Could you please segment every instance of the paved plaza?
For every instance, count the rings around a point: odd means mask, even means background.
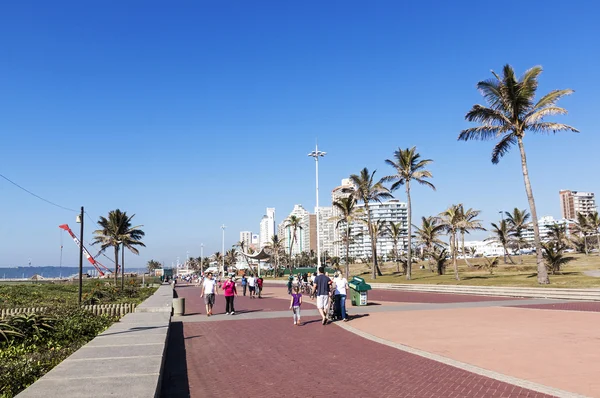
[[[226,315],[224,296],[218,296],[213,317],[206,316],[199,288],[185,285],[177,287],[178,296],[186,298],[186,315],[172,318],[162,390],[162,397],[314,397],[337,396],[362,397],[491,397],[600,396],[600,382],[596,376],[600,367],[600,303],[553,300],[375,290],[369,292],[370,306],[354,308],[347,302],[351,320],[323,326],[312,300],[306,297],[302,310],[304,326],[294,326],[286,290],[283,286],[266,284],[264,299],[236,298],[236,316]]]

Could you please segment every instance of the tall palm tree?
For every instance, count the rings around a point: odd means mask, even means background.
[[[238,254],[235,248],[229,249],[231,250],[226,251],[225,258],[225,262],[228,266],[229,267],[234,266],[237,262],[237,256]]]
[[[513,265],[514,263],[508,251],[508,244],[511,240],[511,236],[509,226],[508,228],[507,220],[502,220],[499,224],[491,223],[493,236],[491,238],[485,239],[500,243],[502,245],[504,253],[504,263],[507,264],[506,258],[508,258]]]
[[[460,280],[456,258],[457,246],[457,234],[460,228],[462,217],[462,204],[456,204],[451,206],[439,215],[441,222],[444,226],[445,231],[450,235],[449,244],[450,242],[450,253],[452,257],[455,279]]]
[[[484,231],[481,220],[475,219],[480,215],[480,210],[475,210],[470,208],[465,211],[461,205],[460,212],[460,217],[459,230],[461,235],[462,251],[463,256],[467,266],[471,266],[467,258],[465,248],[465,235],[475,230]]]
[[[429,258],[430,270],[431,268],[431,262],[433,259],[434,247],[443,247],[444,245],[443,241],[438,238],[445,230],[445,226],[438,217],[430,217],[422,217],[421,227],[415,226],[417,241],[420,245],[424,246]]]
[[[435,190],[435,186],[426,179],[432,178],[432,173],[424,168],[434,161],[430,159],[421,159],[420,153],[416,153],[416,147],[403,149],[400,148],[394,152],[394,160],[386,159],[385,163],[395,168],[396,174],[385,177],[385,181],[393,182],[391,189],[392,192],[404,185],[407,198],[407,223],[408,227],[407,232],[408,236],[407,259],[407,266],[406,279],[410,281],[412,273],[412,263],[411,242],[412,212],[410,191],[411,187],[411,181],[415,181],[421,185],[425,185]]]
[[[532,218],[537,259],[538,283],[543,284],[549,284],[548,274],[544,262],[536,208],[528,171],[526,156],[523,139],[527,130],[537,133],[544,133],[562,131],[578,132],[576,128],[563,124],[543,121],[544,117],[552,115],[567,114],[566,109],[556,106],[558,100],[574,91],[570,89],[560,90],[553,90],[534,103],[534,99],[538,86],[538,77],[542,71],[542,67],[538,66],[528,69],[519,81],[516,77],[513,68],[508,64],[504,66],[502,76],[492,72],[494,78],[477,83],[477,87],[486,100],[489,106],[476,105],[464,116],[468,121],[480,123],[482,125],[463,130],[458,137],[459,140],[487,140],[500,139],[493,149],[491,161],[495,164],[515,145],[519,147],[525,188],[529,203]]]
[[[221,265],[223,262],[223,254],[220,252],[218,251],[213,254],[213,258],[214,260],[217,264],[217,274],[220,274],[220,269]]]
[[[582,241],[585,254],[588,255],[587,237],[590,233],[590,227],[588,223],[588,217],[578,211],[577,215],[577,219],[574,224],[575,233],[579,234],[579,236],[571,237],[570,240],[573,245],[578,246],[579,241]]]
[[[302,230],[303,228],[301,224],[303,219],[295,215],[290,215],[286,221],[285,228],[291,228],[292,232],[292,236],[289,249],[289,254],[291,258],[292,256],[292,252],[294,243],[297,241],[297,231],[298,229]],[[291,265],[290,268],[291,270]]]
[[[398,261],[398,242],[403,238],[405,230],[402,225],[402,223],[395,223],[389,220],[388,232],[389,230],[389,236],[391,237],[393,245],[394,262],[397,264],[397,272],[400,273],[400,265]]]
[[[599,232],[600,228],[600,218],[598,212],[595,211],[588,214],[586,218],[587,218],[587,224],[589,228],[590,232],[591,232],[595,233],[597,240],[598,250],[598,254],[600,257],[600,236]]]
[[[279,260],[281,252],[284,251],[283,241],[279,239],[278,235],[273,235],[270,241],[266,243],[266,247],[270,250],[272,256],[275,260],[275,268],[276,272],[274,274],[274,278],[279,271]]]
[[[331,218],[337,223],[335,225],[336,229],[343,227],[345,227],[346,264],[345,269],[346,278],[349,278],[349,251],[351,231],[352,225],[361,211],[356,205],[356,200],[352,195],[344,198],[341,198],[333,202],[333,206],[339,211],[339,216]]]
[[[108,213],[108,218],[100,216],[98,223],[100,229],[94,231],[95,236],[92,244],[101,244],[100,252],[103,252],[110,247],[114,247],[115,263],[115,271],[114,276],[116,288],[119,268],[118,257],[120,245],[122,245],[134,254],[138,255],[139,251],[135,246],[145,247],[145,245],[141,240],[146,234],[140,229],[143,225],[132,226],[131,221],[135,215],[128,216],[126,212],[116,209]],[[122,272],[121,288],[123,289],[124,285],[124,266]]]
[[[380,219],[375,222],[371,224],[371,228],[370,235],[371,236],[375,239],[375,248],[379,247],[377,245],[380,237],[384,237],[389,235],[389,229],[387,221]],[[375,257],[377,254],[377,250],[374,254]]]
[[[370,173],[366,167],[360,171],[359,175],[353,174],[349,177],[354,186],[353,196],[357,201],[361,201],[364,203],[365,211],[367,215],[367,227],[370,235],[372,230],[372,222],[369,204],[371,201],[379,202],[383,199],[392,197],[388,189],[383,184],[383,180],[375,181],[374,177],[376,170]],[[372,278],[376,279],[377,275],[382,275],[378,265],[377,257],[376,238],[371,235],[371,246],[373,257],[373,263]]]
[[[521,244],[524,242],[522,234],[523,230],[525,230],[527,222],[530,218],[530,214],[525,210],[527,209],[519,210],[518,208],[514,208],[512,213],[508,212],[505,212],[510,229],[510,234],[516,243],[519,253],[520,261],[521,265],[523,262],[521,250]]]

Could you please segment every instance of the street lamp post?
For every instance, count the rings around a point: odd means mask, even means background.
[[[223,275],[224,277],[225,263],[224,265],[225,257],[225,251],[224,247],[225,247],[224,243],[224,239],[225,231],[226,226],[224,224],[221,226],[222,230],[222,269]]]
[[[317,262],[318,260],[317,266],[320,267],[321,265],[320,246],[320,238],[319,229],[320,225],[319,206],[319,183],[318,185],[319,177],[319,172],[318,165],[319,157],[324,157],[327,153],[318,150],[318,144],[317,144],[314,151],[308,154],[309,157],[313,157],[316,162],[316,219],[317,249]]]
[[[504,212],[502,210],[498,212],[501,214],[501,223],[500,227],[503,228],[504,220]],[[503,246],[504,259],[504,263],[508,262],[507,261],[507,256],[506,251]]]
[[[76,220],[80,225],[80,240],[79,244],[80,248],[79,265],[79,281],[78,302],[81,306],[82,298],[82,282],[83,260],[83,244],[84,222],[84,208],[82,205],[80,214]]]

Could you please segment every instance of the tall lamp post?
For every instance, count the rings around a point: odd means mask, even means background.
[[[84,222],[84,208],[82,205],[80,215],[78,215],[76,219],[77,223],[80,223],[80,240],[79,244],[80,248],[79,265],[79,283],[78,300],[78,304],[81,305],[82,299],[82,282],[83,260],[83,244]]]
[[[504,210],[503,212],[502,210],[498,212],[501,214],[501,226],[500,226],[502,229],[504,222]],[[508,262],[507,261],[507,258],[506,251],[503,246],[504,259],[504,263]]]
[[[319,228],[320,224],[319,209],[319,183],[318,185],[319,177],[319,172],[318,165],[319,157],[324,157],[327,153],[318,150],[318,144],[317,144],[314,151],[308,154],[309,157],[313,157],[316,162],[316,219],[317,249],[317,262],[318,260],[317,266],[319,267],[321,266],[320,245],[320,239]]]
[[[221,226],[222,232],[222,268],[221,266],[223,274],[224,277],[225,263],[224,265],[225,257],[225,251],[224,246],[225,248],[224,242],[224,238],[226,226],[224,224]]]

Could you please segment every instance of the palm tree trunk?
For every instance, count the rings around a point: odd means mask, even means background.
[[[600,234],[597,234],[596,237],[597,237],[598,251],[598,256],[600,256]]]
[[[587,240],[586,235],[587,234],[583,233],[584,245],[584,250],[587,257],[588,253]]]
[[[410,182],[406,181],[407,208],[407,217],[408,227],[407,231],[408,235],[407,261],[407,265],[406,278],[407,280],[411,280],[412,274],[412,269],[411,234],[412,230],[411,229],[412,216],[411,211]]]
[[[115,289],[117,288],[118,280],[118,273],[119,269],[118,256],[119,250],[118,245],[116,245],[114,246],[115,256],[115,272],[114,277],[115,285]]]
[[[461,231],[462,249],[462,253],[466,264],[470,269],[471,265],[467,258],[465,250],[465,235],[464,231]]]
[[[456,233],[454,230],[451,235],[451,248],[455,278],[456,280],[460,280],[457,263],[456,254]]]
[[[397,265],[397,272],[399,275],[400,271],[400,267],[397,256],[397,241],[395,241],[394,244],[394,260]]]
[[[365,201],[365,207],[367,214],[367,224],[369,236],[370,236],[372,253],[373,263],[372,275],[372,279],[376,279],[377,275],[378,268],[377,263],[376,249],[371,227],[371,217],[369,208],[368,203],[368,201]]]
[[[347,224],[346,233],[346,279],[349,279],[349,255],[350,235],[350,224],[347,219],[346,224]]]
[[[524,182],[531,213],[534,232],[534,242],[536,250],[537,274],[538,272],[537,279],[539,284],[548,284],[550,283],[546,267],[544,263],[538,221],[537,213],[533,194],[528,173],[527,161],[522,137],[518,137],[518,144],[520,152]]]
[[[122,254],[121,252],[122,257],[121,266],[121,290],[124,290],[124,245],[122,248]]]
[[[517,241],[517,246],[519,253],[520,264],[523,264],[522,252],[521,251],[520,243],[521,242]],[[516,238],[519,239],[520,239],[520,237]]]

